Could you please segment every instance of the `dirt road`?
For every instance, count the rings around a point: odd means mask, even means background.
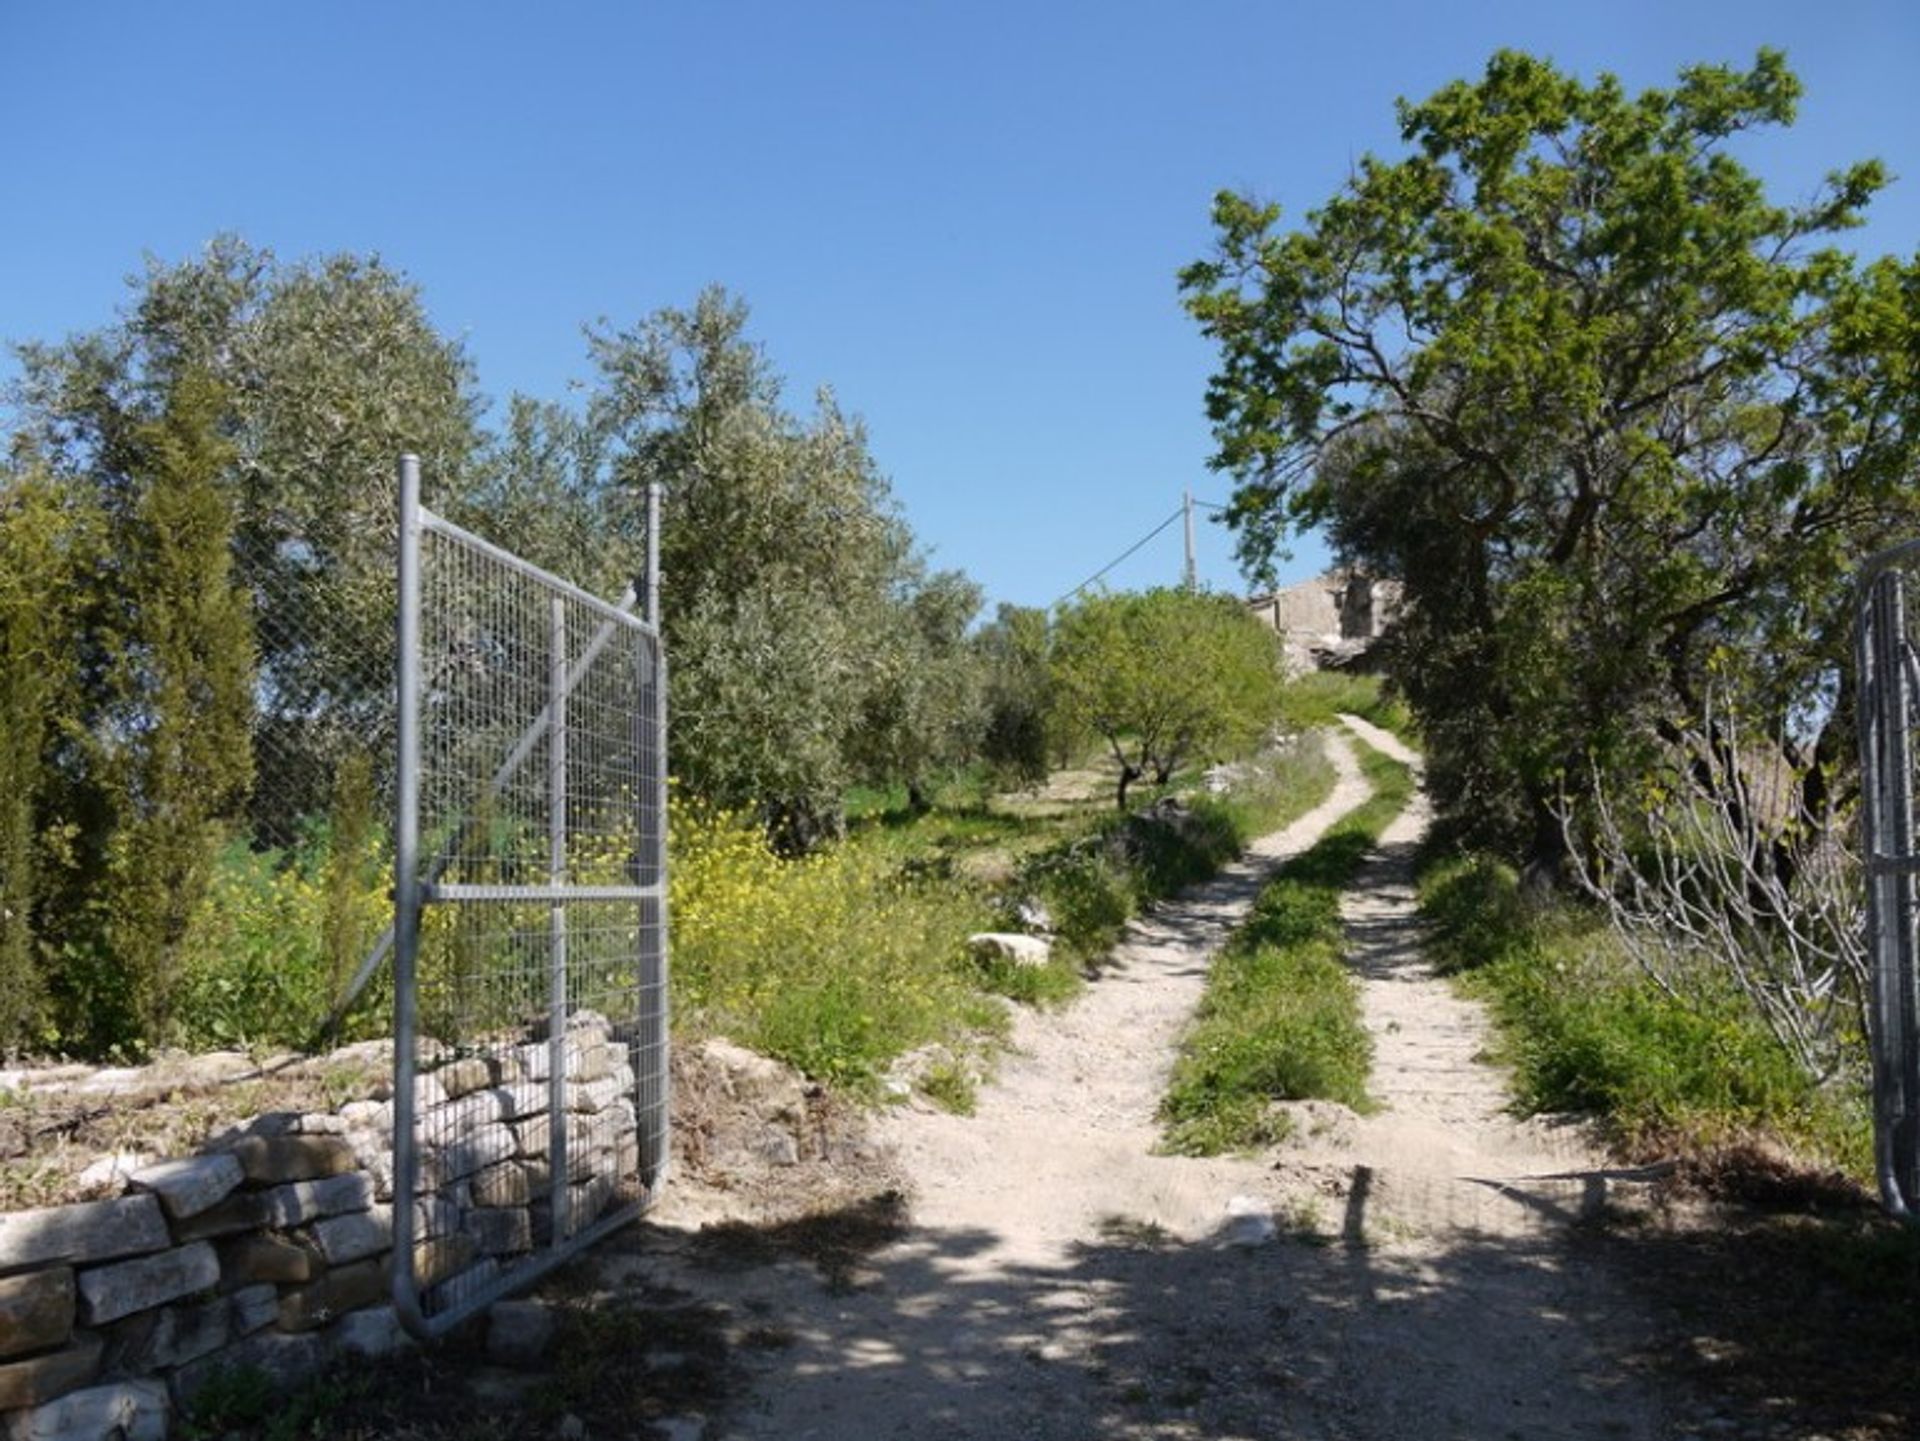
[[[911,1198],[909,1224],[856,1263],[823,1271],[803,1256],[717,1270],[675,1239],[669,1203],[649,1245],[623,1259],[637,1280],[690,1293],[753,1319],[764,1342],[750,1353],[739,1394],[718,1414],[674,1422],[688,1436],[847,1441],[1068,1438],[1651,1438],[1675,1434],[1650,1383],[1616,1359],[1644,1349],[1642,1329],[1571,1221],[1604,1201],[1612,1179],[1574,1134],[1504,1117],[1499,1078],[1482,1063],[1483,1021],[1420,964],[1410,885],[1410,853],[1426,820],[1418,805],[1391,828],[1354,889],[1346,914],[1376,1050],[1374,1115],[1305,1106],[1298,1143],[1257,1158],[1198,1160],[1157,1155],[1155,1114],[1177,1039],[1204,986],[1207,962],[1276,863],[1301,851],[1367,793],[1348,742],[1336,739],[1334,796],[1227,873],[1136,925],[1105,975],[1069,1010],[1021,1015],[1012,1054],[970,1118],[911,1108],[881,1123]],[[1385,750],[1393,739],[1355,720],[1350,728]]]

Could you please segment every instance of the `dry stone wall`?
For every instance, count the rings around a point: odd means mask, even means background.
[[[130,1172],[123,1195],[0,1215],[0,1428],[9,1441],[159,1441],[176,1413],[220,1370],[254,1370],[286,1385],[344,1354],[382,1355],[407,1342],[390,1302],[394,1212],[391,1092],[325,1112],[270,1114],[228,1132],[202,1154],[160,1161]],[[414,1198],[415,1269],[433,1309],[434,1288],[469,1289],[550,1240],[552,1234],[548,1043],[531,1041],[446,1061],[417,1079],[416,1113],[423,1142],[420,1190]],[[589,1018],[566,1034],[569,1223],[578,1230],[637,1192],[638,1144],[631,1059],[604,1022]]]

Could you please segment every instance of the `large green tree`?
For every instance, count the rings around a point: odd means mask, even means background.
[[[1275,637],[1230,596],[1157,588],[1146,592],[1094,593],[1062,607],[1055,617],[1051,654],[1051,683],[1059,723],[1071,732],[1100,738],[1119,767],[1115,802],[1124,812],[1132,785],[1145,778],[1164,785],[1180,766],[1211,751],[1247,746],[1275,720],[1282,662]]]
[[[77,736],[70,723],[79,706],[81,622],[94,594],[91,580],[101,554],[101,519],[85,491],[59,481],[25,460],[0,475],[0,1057],[40,1042],[45,1022],[44,934],[50,900],[71,864],[76,829],[65,803],[73,799],[66,785]]]
[[[935,676],[908,673],[909,655],[936,666],[952,632],[951,612],[975,609],[978,600],[939,579],[929,584],[861,427],[823,390],[806,418],[785,409],[780,379],[748,332],[746,306],[714,287],[687,308],[663,308],[635,327],[591,332],[592,353],[600,373],[587,418],[604,450],[612,490],[632,509],[648,483],[660,481],[671,494],[662,537],[663,609],[671,656],[673,769],[692,792],[758,812],[783,846],[804,850],[838,829],[846,786],[896,759],[917,779],[926,760],[949,749],[937,731],[945,719],[921,697]]]
[[[232,451],[218,429],[225,397],[205,371],[188,368],[172,383],[162,416],[131,435],[130,504],[114,535],[123,584],[107,603],[107,704],[95,722],[93,738],[110,799],[113,829],[107,839],[104,940],[130,986],[141,1032],[150,1042],[170,1039],[172,1008],[184,965],[183,947],[205,894],[218,847],[232,832],[243,810],[253,773],[250,731],[254,669],[250,598],[233,573],[233,504],[225,484]]]
[[[1776,205],[1732,151],[1743,131],[1791,123],[1801,88],[1779,54],[1763,50],[1751,68],[1690,67],[1673,87],[1630,94],[1610,75],[1586,83],[1528,55],[1500,51],[1481,76],[1399,109],[1405,155],[1363,158],[1342,190],[1288,230],[1277,207],[1231,193],[1216,200],[1216,253],[1181,274],[1188,307],[1221,352],[1208,397],[1222,466],[1239,480],[1230,514],[1245,562],[1260,571],[1290,528],[1324,526],[1347,559],[1406,586],[1390,664],[1426,730],[1439,802],[1447,815],[1545,863],[1558,855],[1557,790],[1624,768],[1701,715],[1709,685],[1738,687],[1744,704],[1781,723],[1797,712],[1835,722],[1801,737],[1811,754],[1837,754],[1846,706],[1834,703],[1848,610],[1839,584],[1856,558],[1914,523],[1911,372],[1916,267],[1889,260],[1863,267],[1833,244],[1888,178],[1871,160],[1840,170],[1804,205]]]
[[[254,818],[266,831],[325,807],[335,766],[385,727],[392,659],[395,459],[403,450],[419,453],[434,504],[458,498],[469,484],[481,438],[472,368],[461,346],[437,334],[415,285],[377,260],[345,254],[287,263],[229,236],[184,262],[149,261],[114,324],[67,340],[19,346],[21,376],[13,391],[25,435],[56,471],[84,479],[112,514],[136,505],[144,435],[187,372],[198,371],[219,387],[222,405],[214,423],[228,447],[221,479],[233,501],[237,578],[256,598],[259,620],[257,746],[275,760],[272,785],[259,791]]]

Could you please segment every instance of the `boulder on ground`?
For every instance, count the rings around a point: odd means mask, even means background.
[[[968,937],[968,945],[975,957],[984,961],[1003,960],[1018,966],[1044,967],[1051,958],[1051,943],[1040,937],[1014,933],[989,933],[975,933]]]

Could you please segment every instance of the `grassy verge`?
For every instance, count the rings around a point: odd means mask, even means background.
[[[1401,737],[1412,738],[1416,729],[1410,712],[1399,697],[1387,695],[1378,677],[1327,672],[1311,672],[1291,680],[1285,688],[1282,704],[1283,721],[1289,728],[1303,731],[1333,725],[1340,713],[1354,714]]]
[[[1358,988],[1345,964],[1339,902],[1367,853],[1413,792],[1409,769],[1363,747],[1362,766],[1375,792],[1307,851],[1281,867],[1256,902],[1251,915],[1213,963],[1205,998],[1183,1044],[1162,1109],[1168,1151],[1197,1155],[1255,1148],[1283,1138],[1287,1122],[1271,1105],[1278,1100],[1328,1099],[1363,1110],[1370,1104],[1366,1089],[1372,1047],[1362,1021]]]
[[[1531,904],[1521,896],[1513,871],[1483,856],[1431,858],[1422,870],[1419,901],[1430,924],[1429,952],[1438,967],[1488,1004],[1499,1031],[1499,1059],[1512,1068],[1517,1102],[1525,1112],[1586,1111],[1603,1118],[1623,1148],[1632,1154],[1706,1150],[1768,1136],[1825,1163],[1864,1175],[1870,1149],[1865,1116],[1801,1073],[1734,995],[1702,994],[1683,1004],[1660,991],[1621,954],[1603,924],[1571,906]]]

